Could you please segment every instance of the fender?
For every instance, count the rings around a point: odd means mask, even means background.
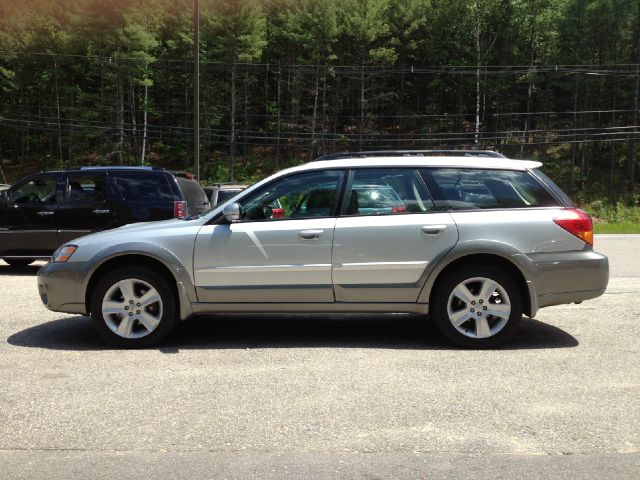
[[[501,257],[515,266],[522,274],[526,282],[531,308],[531,318],[535,315],[538,309],[537,295],[533,281],[536,277],[537,268],[533,261],[510,244],[494,240],[483,239],[459,242],[442,258],[437,262],[432,262],[431,268],[425,271],[426,280],[418,298],[418,303],[428,303],[430,294],[440,273],[450,264],[467,256],[480,254],[493,255]]]
[[[128,243],[120,243],[101,250],[88,260],[86,262],[81,273],[83,291],[86,292],[91,278],[97,269],[106,262],[118,257],[130,255],[137,255],[151,258],[163,264],[172,274],[176,282],[178,294],[180,319],[184,320],[193,314],[192,305],[197,297],[191,277],[188,270],[177,256],[167,249],[157,244],[141,242],[132,242]]]

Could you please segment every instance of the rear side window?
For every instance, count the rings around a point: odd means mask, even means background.
[[[416,171],[412,169],[380,168],[382,169],[355,169],[343,210],[346,215],[373,215],[415,213],[422,213],[433,209],[433,205],[421,179]]]
[[[493,209],[539,207],[551,207],[559,205],[558,201],[547,191],[539,181],[526,171],[481,169],[439,168],[422,169],[421,174],[430,191],[437,209],[444,210]]]
[[[102,175],[88,174],[69,174],[66,188],[65,201],[69,203],[99,202],[105,200],[105,187]]]
[[[173,197],[172,192],[166,176],[162,174],[147,174],[143,175],[129,174],[118,174],[113,176],[113,181],[117,190],[123,199],[128,202],[149,202],[153,203],[162,202],[173,202]]]

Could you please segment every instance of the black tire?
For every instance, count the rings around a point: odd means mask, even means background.
[[[150,269],[144,267],[132,266],[117,269],[106,275],[98,281],[91,298],[91,315],[94,325],[100,336],[112,345],[125,348],[144,348],[156,345],[172,333],[179,322],[176,308],[177,302],[174,288],[164,276]],[[104,318],[102,311],[102,303],[105,295],[121,281],[134,279],[141,282],[133,282],[137,288],[142,288],[145,282],[157,291],[161,303],[156,302],[148,307],[162,308],[157,312],[159,321],[156,327],[146,333],[142,322],[133,320],[134,327],[130,330],[139,329],[134,334],[144,335],[136,338],[126,338],[116,333],[113,329],[121,320],[115,315],[108,315],[108,319]],[[131,315],[136,307],[134,303],[130,308],[132,309]],[[126,306],[126,301],[121,304]]]
[[[27,259],[19,258],[2,258],[2,260],[12,267],[17,268],[22,268],[26,267],[31,264],[35,261],[35,259],[25,258]]]
[[[465,265],[449,272],[438,281],[430,300],[430,315],[435,325],[442,335],[455,345],[465,348],[492,348],[503,344],[515,333],[522,318],[523,310],[522,294],[516,282],[509,274],[498,268],[488,265]],[[485,338],[474,338],[478,333],[479,329],[475,316],[470,317],[467,321],[458,327],[454,326],[449,317],[448,308],[451,296],[453,304],[463,305],[457,312],[471,312],[473,307],[474,312],[468,315],[479,315],[482,319],[483,309],[492,308],[489,303],[480,305],[478,300],[473,299],[477,304],[466,303],[453,296],[454,289],[464,282],[473,294],[473,289],[482,287],[483,283],[470,281],[477,278],[484,278],[496,282],[507,295],[510,306],[510,312],[508,318],[501,318],[484,314],[487,324],[491,330],[495,329],[495,333]],[[496,290],[492,298],[493,306],[498,305],[502,301],[500,293]]]

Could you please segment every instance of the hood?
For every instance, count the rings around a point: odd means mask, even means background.
[[[206,221],[202,219],[187,220],[175,219],[150,222],[139,222],[81,237],[70,242],[69,243],[79,246],[86,244],[106,243],[111,244],[121,243],[127,241],[145,240],[147,241],[155,237],[159,237],[173,234],[178,230],[196,226],[197,228]]]

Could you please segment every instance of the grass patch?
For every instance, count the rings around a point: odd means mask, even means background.
[[[640,234],[640,223],[624,222],[621,223],[600,223],[594,224],[594,233],[599,234]]]

